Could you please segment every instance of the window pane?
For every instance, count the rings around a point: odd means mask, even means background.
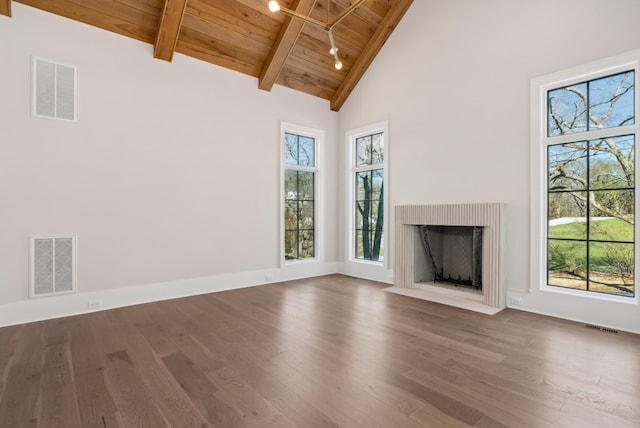
[[[364,257],[363,242],[363,236],[364,232],[361,230],[356,230],[356,246],[355,253],[356,251],[355,257],[359,259],[363,259]]]
[[[548,114],[547,118],[548,128],[548,136],[554,136],[571,133],[587,131],[587,83],[581,83],[557,89],[548,92]]]
[[[305,230],[300,232],[300,237],[299,258],[305,258],[314,257],[314,235],[313,230]]]
[[[587,290],[586,275],[586,270],[587,244],[583,241],[567,241],[548,239],[548,285]]]
[[[358,201],[356,204],[356,218],[355,225],[356,229],[363,229],[364,225],[363,218],[365,214],[363,213],[369,213],[371,209],[371,201]],[[368,223],[367,226],[368,228]]]
[[[293,165],[308,166],[312,167],[315,166],[315,139],[311,137],[302,136],[289,133],[285,133],[285,164]]]
[[[298,258],[298,250],[297,233],[299,232],[295,231],[285,231],[285,259],[289,260]]]
[[[296,230],[298,227],[298,202],[294,200],[286,200],[285,203],[285,211],[284,215],[285,221],[285,230]]]
[[[634,71],[627,72],[594,80],[589,82],[589,115],[590,121],[589,125],[590,129],[597,129],[615,127],[634,123]]]
[[[379,133],[371,136],[372,140],[372,149],[371,164],[383,164],[384,158],[384,147],[383,134]]]
[[[560,192],[549,194],[548,225],[548,238],[577,239],[586,239],[587,217],[586,206],[587,192]]]
[[[314,173],[310,172],[298,172],[298,200],[313,200],[314,196]]]
[[[299,165],[306,166],[315,166],[314,156],[314,152],[315,146],[313,138],[300,136],[299,139],[299,145],[298,149],[299,153],[298,157]]]
[[[587,142],[577,142],[557,145],[552,145],[548,147],[548,160],[549,172],[548,170],[549,181],[548,185],[549,191],[566,190],[577,190],[586,189],[587,185],[587,164],[588,146]]]
[[[630,190],[607,190],[605,191],[597,191],[591,192],[590,213],[591,217],[590,226],[590,239],[633,242],[634,238],[634,191]]]
[[[590,246],[589,271],[589,289],[593,291],[630,296],[634,295],[634,244],[607,243],[593,242]]]
[[[285,199],[290,200],[298,200],[298,171],[292,170],[285,170]]]
[[[304,201],[300,203],[300,210],[299,214],[298,225],[300,229],[313,229],[314,211],[314,207],[313,202]]]
[[[378,219],[378,201],[362,201],[358,203],[358,209],[356,215],[356,258],[377,261],[382,260],[383,248],[383,229],[376,226]],[[382,210],[379,215],[383,215]]]
[[[378,220],[382,220],[382,218],[379,218],[379,213],[382,213],[382,209],[381,202],[380,200],[375,200],[375,199],[370,202],[371,207],[370,212],[370,227],[373,229],[377,227],[377,224]]]
[[[634,135],[625,135],[627,136],[613,137],[590,141],[590,185],[593,189],[606,188],[629,188],[634,187],[635,172],[634,145]]]
[[[356,173],[356,200],[361,201],[367,199],[371,199],[371,173],[372,172],[368,171]]]
[[[383,259],[384,261],[384,234],[382,230],[379,230],[375,232],[378,234],[380,243],[380,248],[378,260],[382,261]]]
[[[590,224],[589,235],[591,240],[617,241],[620,242],[634,242],[634,225],[617,218],[611,217],[595,217],[591,219]]]
[[[289,133],[285,133],[285,154],[284,152],[285,160],[285,164],[296,165],[298,164],[298,136]]]
[[[371,190],[371,199],[381,199],[383,191],[383,170],[380,169],[371,171],[371,179],[372,183]]]
[[[374,165],[383,164],[384,160],[384,134],[381,133],[374,134],[357,138],[355,143],[356,151],[356,166]]]
[[[371,165],[371,136],[367,136],[365,137],[361,137],[356,139],[356,166]]]

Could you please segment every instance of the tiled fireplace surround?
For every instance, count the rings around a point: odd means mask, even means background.
[[[467,204],[418,205],[402,205],[395,208],[395,240],[396,255],[394,268],[395,274],[394,286],[388,291],[491,314],[496,313],[505,308],[505,288],[502,270],[504,203],[469,203]],[[457,226],[483,226],[482,265],[482,294],[452,287],[443,287],[437,284],[417,284],[415,277],[415,251],[421,243],[416,225]]]

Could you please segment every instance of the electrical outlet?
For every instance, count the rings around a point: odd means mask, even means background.
[[[102,307],[102,300],[100,299],[95,299],[93,300],[89,300],[88,303],[88,307],[89,309],[93,309]]]
[[[510,298],[510,302],[511,306],[516,306],[520,307],[523,306],[523,301],[522,297],[511,296]]]
[[[267,274],[266,276],[265,274],[265,281],[269,281],[267,282],[273,281],[273,276],[271,274]]]

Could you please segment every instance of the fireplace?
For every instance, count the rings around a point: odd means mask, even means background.
[[[487,313],[495,313],[505,307],[505,291],[502,269],[502,251],[504,203],[472,203],[470,204],[408,205],[395,207],[395,245],[394,286],[390,291]]]

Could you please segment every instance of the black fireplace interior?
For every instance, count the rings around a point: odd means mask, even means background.
[[[436,283],[440,282],[471,287],[480,290],[482,286],[482,252],[483,226],[454,226],[432,225],[417,225],[419,231],[424,252],[416,257],[422,257],[425,263],[422,268],[415,270],[422,272],[422,278],[416,278],[416,280]]]

